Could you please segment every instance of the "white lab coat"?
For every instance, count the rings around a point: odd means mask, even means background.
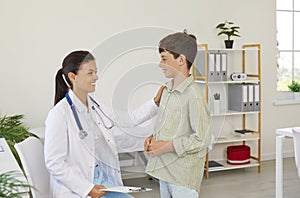
[[[70,107],[66,99],[64,98],[50,111],[46,120],[45,137],[45,144],[44,148],[45,156],[45,163],[50,175],[51,194],[50,197],[59,198],[65,197],[63,198],[87,197],[87,195],[93,187],[94,168],[96,163],[95,154],[95,145],[93,133],[94,132],[88,131],[88,136],[83,139],[79,139],[79,130]],[[114,122],[126,127],[133,126],[151,118],[156,114],[158,109],[153,100],[147,102],[132,113],[131,120],[127,118],[124,119],[115,112],[109,112],[108,108],[104,108],[104,104],[99,104],[105,112],[110,115]],[[109,156],[109,161],[119,168],[118,153],[113,135],[110,131],[103,127],[103,123],[98,125],[104,137],[107,144],[113,152],[113,156]],[[69,94],[76,108],[79,118],[84,114],[88,112],[88,110],[75,95],[71,90]],[[101,123],[94,111],[90,110],[93,118],[96,123]],[[89,123],[85,123],[84,120],[80,120],[80,121],[85,131]],[[88,103],[90,109],[93,103],[89,98]]]

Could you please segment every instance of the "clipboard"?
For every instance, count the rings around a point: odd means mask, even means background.
[[[144,187],[138,187],[122,186],[113,186],[115,187],[110,187],[105,189],[101,189],[101,191],[112,192],[128,193],[143,192],[151,191],[152,189]]]

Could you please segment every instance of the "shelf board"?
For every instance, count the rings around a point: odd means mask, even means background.
[[[224,167],[213,168],[209,168],[209,171],[207,172],[212,172],[228,170],[238,169],[254,167],[258,167],[259,165],[258,161],[251,159],[250,158],[250,162],[249,164],[239,165],[232,165],[228,164],[226,160],[221,160],[216,162],[223,164],[221,165],[224,165]]]
[[[248,80],[231,81],[233,80],[221,81],[214,81],[208,82],[209,85],[217,84],[215,85],[224,84],[233,84],[248,83],[254,83],[256,84],[260,82],[258,79],[247,79]],[[195,82],[201,84],[205,84],[206,82],[203,80],[195,80]]]
[[[207,50],[209,51],[207,52],[227,52],[242,51],[259,51],[259,49],[255,48],[234,48],[230,49],[224,48],[211,48]],[[199,48],[198,46],[198,50],[206,51],[204,50],[206,49],[200,46]]]
[[[258,137],[246,138],[238,137],[233,135],[230,135],[226,136],[221,136],[218,138],[215,139],[217,140],[213,143],[217,144],[228,143],[237,142],[246,141],[257,140],[260,138]]]
[[[257,114],[260,112],[258,111],[252,111],[242,112],[227,110],[229,111],[219,113],[217,114],[211,113],[211,116],[223,116],[236,115],[251,114]]]

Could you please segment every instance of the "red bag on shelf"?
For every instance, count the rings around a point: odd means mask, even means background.
[[[227,149],[227,162],[232,165],[236,165],[249,164],[250,162],[250,147],[246,145],[236,145],[232,146],[228,146]]]

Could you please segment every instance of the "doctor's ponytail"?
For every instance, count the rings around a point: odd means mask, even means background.
[[[67,84],[66,79],[65,81],[63,74],[64,76],[63,70],[62,68],[58,70],[55,78],[56,83],[55,84],[55,94],[54,105],[56,105],[65,95],[67,91],[68,93],[69,87]]]

